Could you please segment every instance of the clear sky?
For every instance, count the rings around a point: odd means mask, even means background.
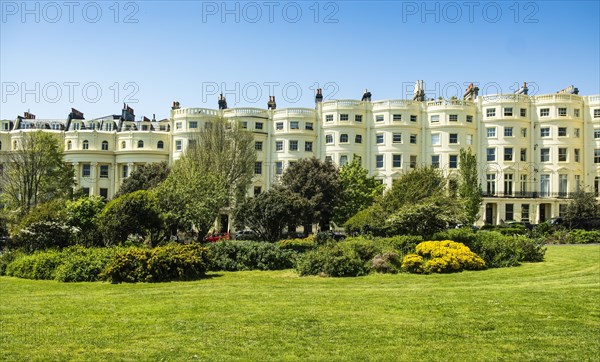
[[[326,99],[359,99],[366,87],[373,93],[373,100],[411,98],[414,80],[424,79],[428,98],[461,96],[469,81],[478,83],[482,94],[512,93],[522,81],[529,82],[531,94],[552,93],[574,84],[583,95],[600,94],[600,1],[456,1],[452,2],[420,1],[237,1],[163,1],[29,2],[0,0],[0,79],[2,87],[0,118],[13,119],[28,109],[39,118],[65,119],[73,106],[83,112],[88,119],[119,112],[124,101],[134,108],[137,116],[168,118],[171,101],[179,101],[182,107],[217,108],[217,94],[226,93],[229,107],[244,106],[265,108],[270,94],[276,97],[278,107],[314,107],[314,89],[322,87]]]

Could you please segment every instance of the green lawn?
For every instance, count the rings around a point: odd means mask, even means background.
[[[103,283],[64,283],[26,280],[4,277],[0,278],[0,360],[296,360],[373,360],[514,361],[519,360],[600,361],[600,245],[585,246],[549,246],[545,262],[525,264],[519,267],[444,275],[373,275],[365,277],[340,279],[312,277],[300,278],[292,271],[220,273],[200,281],[157,284],[115,285]]]

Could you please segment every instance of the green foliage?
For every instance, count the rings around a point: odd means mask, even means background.
[[[335,209],[334,221],[338,224],[342,224],[358,212],[367,208],[373,204],[376,198],[382,195],[386,186],[371,176],[370,178],[366,169],[361,166],[361,160],[355,156],[352,162],[341,167],[339,173],[339,177],[342,191],[339,205]]]
[[[206,272],[209,262],[208,249],[196,243],[183,245],[179,244],[170,244],[152,249],[134,247],[115,251],[114,255],[100,276],[101,279],[114,283],[129,282],[160,282],[178,280],[190,280],[202,277]]]
[[[283,228],[306,209],[307,204],[304,199],[288,190],[279,188],[273,188],[253,198],[248,198],[238,206],[235,215],[236,226],[240,229],[247,227],[252,230],[258,235],[259,239],[271,242],[277,242],[281,237]]]
[[[416,248],[416,254],[410,254],[405,257],[403,261],[402,268],[410,272],[417,273],[447,273],[458,272],[464,270],[480,270],[486,267],[485,261],[463,244],[448,240],[443,241],[428,241],[418,244]]]
[[[110,201],[105,207],[99,217],[100,229],[104,238],[104,242],[107,246],[118,245],[126,241],[129,235],[139,235],[144,239],[149,241],[150,246],[156,245],[162,237],[162,231],[163,223],[159,209],[157,199],[152,192],[140,190],[132,193],[126,194]]]
[[[379,273],[387,273],[394,274],[398,273],[401,269],[401,259],[398,253],[392,251],[382,254],[377,254],[372,260],[372,270],[373,270]]]
[[[344,225],[345,230],[350,233],[357,232],[364,235],[385,236],[388,234],[388,228],[385,223],[385,212],[381,203],[376,203],[371,206],[358,212],[347,220]]]
[[[520,252],[511,241],[509,237],[496,232],[477,232],[477,240],[473,250],[481,257],[485,260],[487,266],[491,268],[495,268],[515,266],[519,265],[521,257]]]
[[[88,248],[76,246],[71,248],[65,249],[61,254],[61,263],[56,268],[54,279],[63,282],[91,282],[98,281],[100,273],[104,270],[114,255],[115,249],[107,248]]]
[[[42,279],[49,280],[54,279],[57,266],[61,264],[63,257],[62,253],[54,250],[49,250],[20,257],[9,263],[6,269],[6,275],[28,279]]]
[[[140,190],[148,190],[154,188],[166,179],[170,171],[170,169],[166,161],[161,162],[152,163],[139,167],[134,171],[125,179],[120,187],[118,192],[115,196],[117,197],[129,193]]]
[[[423,241],[423,239],[421,236],[401,235],[396,236],[378,239],[382,246],[383,251],[390,248],[399,253],[403,255],[414,252],[416,247],[419,243]]]
[[[218,215],[220,208],[227,204],[227,188],[224,180],[215,174],[202,168],[192,159],[185,157],[175,163],[167,179],[154,190],[170,233],[175,235],[178,231],[188,233],[195,232],[197,241],[201,240],[207,233]]]
[[[446,182],[440,170],[432,167],[417,167],[409,172],[405,173],[393,182],[392,187],[385,193],[382,201],[382,205],[387,214],[392,214],[400,210],[404,205],[416,205],[429,198],[445,194],[445,186]]]
[[[472,225],[478,218],[481,204],[483,199],[477,169],[477,157],[472,152],[470,148],[466,150],[464,149],[460,149],[459,176],[459,181],[458,194],[463,203],[466,215],[467,223],[468,225]]]
[[[23,229],[13,236],[12,241],[12,246],[27,252],[39,251],[49,248],[63,248],[72,245],[77,230],[61,221],[40,221],[34,223]]]
[[[583,244],[600,243],[600,231],[594,230],[589,231],[578,229],[574,229],[569,231],[566,238],[565,243],[572,244]]]
[[[6,272],[7,266],[15,260],[25,255],[23,252],[16,250],[5,250],[1,252],[0,253],[0,276],[5,275],[6,275]]]
[[[530,238],[523,235],[515,235],[510,238],[510,241],[519,252],[519,260],[525,262],[543,262],[546,250],[544,239],[539,238]]]
[[[76,236],[76,243],[82,245],[89,247],[102,245],[102,236],[99,227],[99,217],[105,205],[103,197],[93,195],[80,198],[76,200],[66,202],[65,213],[65,220],[67,224],[79,230]]]
[[[212,257],[212,263],[211,270],[237,271],[248,270],[277,270],[291,268],[293,265],[293,252],[289,250],[284,250],[280,248],[275,244],[251,241],[222,241],[209,245]]]
[[[339,205],[342,189],[339,177],[339,172],[335,165],[329,161],[323,162],[313,156],[311,159],[301,159],[287,168],[282,177],[282,185],[287,189],[305,199],[308,205],[308,210],[302,218],[304,225],[309,225],[314,223],[318,223],[321,230],[328,230],[333,217],[335,208]]]
[[[587,192],[582,189],[579,189],[572,194],[572,198],[567,206],[566,214],[565,216],[566,224],[572,227],[581,227],[586,220],[600,217],[600,205],[596,199],[596,195],[592,192]]]
[[[435,241],[452,240],[456,242],[461,243],[473,250],[478,239],[477,236],[480,234],[477,234],[469,228],[462,228],[460,229],[451,229],[442,231],[435,233],[431,239]]]
[[[315,242],[315,236],[313,235],[308,236],[310,237],[304,238],[284,239],[279,241],[278,244],[279,247],[284,250],[290,250],[298,252],[305,252],[315,247],[316,243]]]

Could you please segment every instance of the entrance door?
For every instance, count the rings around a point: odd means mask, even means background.
[[[539,207],[539,221],[540,223],[545,222],[547,217],[546,214],[546,204],[540,204]]]
[[[494,214],[494,205],[496,205],[492,203],[488,203],[487,205],[486,203],[485,222],[487,224],[493,224]]]
[[[228,232],[229,220],[229,216],[226,214],[221,214],[220,217],[220,224],[219,222],[220,230],[218,231],[223,232]]]

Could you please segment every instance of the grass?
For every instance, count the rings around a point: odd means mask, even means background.
[[[512,361],[517,360],[600,361],[600,246],[549,246],[545,262],[525,264],[519,267],[444,275],[372,275],[365,277],[340,279],[312,277],[300,278],[292,271],[219,273],[200,281],[157,284],[60,283],[52,281],[37,281],[0,277],[0,360],[200,360],[223,361],[248,360],[377,360]]]

